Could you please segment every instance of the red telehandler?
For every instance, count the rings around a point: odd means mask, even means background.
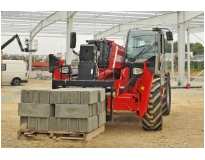
[[[135,112],[136,116],[142,118],[142,126],[144,130],[153,131],[161,130],[162,128],[163,116],[170,115],[171,101],[170,76],[166,70],[165,55],[165,46],[164,33],[162,28],[154,28],[150,30],[130,29],[127,35],[125,48],[114,43],[114,41],[104,39],[96,40],[86,40],[87,44],[80,46],[78,73],[78,78],[74,79],[71,75],[72,71],[71,66],[64,64],[63,60],[60,60],[52,54],[49,55],[49,71],[53,74],[52,85],[52,89],[56,89],[60,87],[71,87],[75,86],[82,87],[104,87],[106,94],[106,107],[107,111],[106,120],[109,121],[113,119],[113,110],[129,110]],[[75,49],[76,41],[76,35],[73,31],[71,34],[71,42],[70,47]],[[172,32],[167,29],[166,36],[167,40],[173,40]]]

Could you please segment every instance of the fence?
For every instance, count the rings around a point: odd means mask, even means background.
[[[190,71],[200,71],[204,70],[204,61],[191,60],[190,63]],[[167,70],[171,70],[171,61],[166,61],[167,69]],[[175,62],[174,65],[174,70],[177,71],[178,69],[178,62]],[[187,61],[183,62],[185,63],[185,71],[187,71]]]

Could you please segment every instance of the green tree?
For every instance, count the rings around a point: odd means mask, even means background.
[[[178,41],[177,41],[176,42],[175,41],[173,45],[174,53],[178,53]],[[187,50],[187,44],[185,42],[185,53]]]
[[[173,49],[174,51],[172,52],[177,53],[178,53],[178,42],[177,41],[173,43]]]
[[[194,45],[194,43],[190,43],[190,47],[191,49]]]
[[[11,55],[11,60],[19,60],[19,57],[14,55],[12,57]]]
[[[11,58],[7,55],[3,55],[2,58],[4,60],[9,60]]]
[[[165,53],[171,53],[171,45],[165,38]]]
[[[201,43],[197,43],[199,42],[195,43],[191,48],[190,46],[190,51],[194,52],[193,53],[193,55],[203,55],[204,53],[204,48]]]

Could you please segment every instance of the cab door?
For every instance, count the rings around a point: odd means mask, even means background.
[[[161,55],[160,60],[161,64],[160,71],[161,85],[162,87],[165,83],[165,68],[166,70],[165,66],[166,68],[165,53],[165,45],[164,34],[162,33],[160,34],[161,48],[160,46],[161,50]]]

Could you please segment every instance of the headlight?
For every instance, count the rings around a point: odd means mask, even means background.
[[[63,66],[59,68],[59,72],[63,74],[69,74],[70,70],[70,67],[68,66]]]
[[[139,68],[133,68],[132,72],[134,75],[141,74],[143,73],[143,69]]]

